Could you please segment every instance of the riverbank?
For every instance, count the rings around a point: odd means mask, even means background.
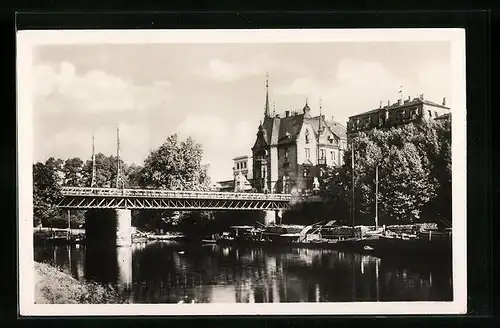
[[[68,274],[55,267],[45,263],[35,262],[34,268],[35,270],[35,304],[111,304],[126,303],[111,287],[107,287],[91,282],[82,282],[77,280]]]

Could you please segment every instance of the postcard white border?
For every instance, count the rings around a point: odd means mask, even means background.
[[[465,67],[465,29],[296,29],[292,30],[49,30],[26,30],[17,32],[17,64],[18,108],[17,112],[18,154],[19,227],[18,231],[19,245],[19,313],[24,316],[104,315],[108,316],[163,315],[329,315],[440,314],[466,314],[467,302],[466,202],[466,90]],[[453,302],[360,302],[338,303],[278,303],[250,304],[138,304],[114,305],[56,305],[34,304],[34,270],[32,226],[33,201],[32,196],[33,131],[30,70],[32,61],[32,48],[38,45],[60,44],[147,43],[304,43],[327,42],[385,42],[438,41],[449,41],[451,45],[451,60],[453,75],[452,101],[449,106],[453,109],[452,130],[453,260]]]

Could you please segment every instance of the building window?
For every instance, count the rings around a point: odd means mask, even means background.
[[[432,118],[432,114],[431,110],[428,110],[429,117]]]
[[[304,167],[303,170],[303,177],[305,178],[309,176],[309,174],[310,168],[308,167]]]
[[[289,157],[289,154],[288,149],[285,149],[284,152],[284,157],[287,161]]]
[[[334,161],[334,152],[333,151],[329,152],[331,153],[331,160]]]
[[[320,158],[323,159],[326,157],[325,152],[325,150],[324,149],[320,149]]]
[[[309,148],[305,148],[305,152],[306,158],[310,158],[310,149]]]

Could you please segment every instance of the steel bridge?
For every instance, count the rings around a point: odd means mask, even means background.
[[[72,209],[165,209],[188,210],[283,210],[289,208],[293,195],[285,194],[246,193],[226,192],[195,191],[154,190],[140,189],[102,188],[86,187],[62,187],[62,196],[57,206],[61,208]]]

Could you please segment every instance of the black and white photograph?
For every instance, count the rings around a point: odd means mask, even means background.
[[[29,30],[17,32],[19,215],[19,290],[21,315],[139,315],[330,314],[449,314],[466,312],[466,155],[465,32],[459,29],[308,29],[300,30]]]

